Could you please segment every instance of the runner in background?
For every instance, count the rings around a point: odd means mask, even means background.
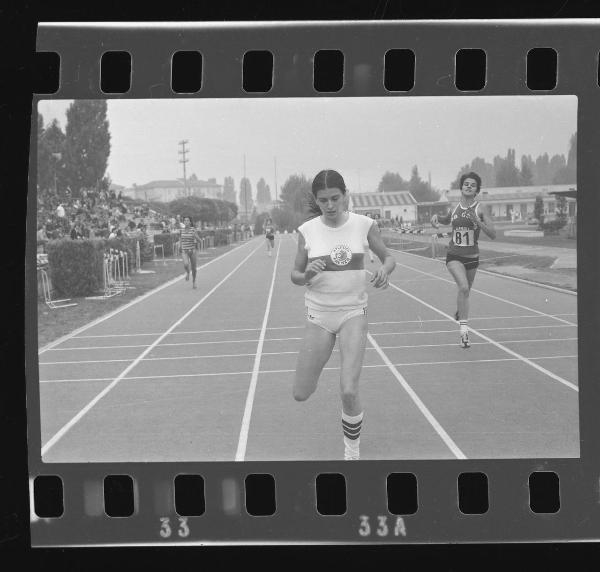
[[[491,239],[496,239],[496,232],[491,218],[484,214],[476,198],[481,189],[481,178],[476,172],[469,172],[462,175],[460,179],[461,198],[457,206],[451,212],[444,216],[432,215],[431,222],[433,227],[438,228],[439,224],[452,225],[451,239],[449,243],[446,260],[446,266],[456,282],[458,290],[457,299],[457,310],[454,317],[460,326],[460,343],[463,348],[470,347],[468,328],[469,302],[469,296],[479,263],[479,255],[478,238],[481,229]]]
[[[197,261],[196,256],[196,249],[200,241],[197,231],[194,227],[191,217],[185,216],[183,220],[183,228],[180,229],[180,238],[182,258],[186,274],[186,281],[189,281],[190,269],[192,274],[192,288],[196,288]]]
[[[267,253],[270,258],[272,255],[272,251],[274,248],[274,239],[275,237],[274,232],[274,228],[271,219],[267,218],[265,222],[265,234],[267,249]]]

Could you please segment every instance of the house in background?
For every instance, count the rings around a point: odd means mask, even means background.
[[[384,192],[350,193],[350,210],[356,213],[370,216],[377,215],[383,219],[396,219],[412,223],[417,222],[417,202],[409,191],[397,191],[395,192]]]
[[[132,198],[147,201],[169,202],[176,199],[188,196],[194,196],[215,199],[222,199],[223,185],[218,184],[215,178],[210,178],[205,181],[197,178],[195,174],[192,174],[184,185],[183,179],[167,180],[154,180],[142,185],[134,185],[130,188],[124,190],[123,194]]]

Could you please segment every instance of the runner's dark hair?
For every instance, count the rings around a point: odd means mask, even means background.
[[[319,172],[313,180],[311,188],[312,192],[307,194],[306,201],[307,205],[306,209],[307,213],[305,220],[309,220],[321,215],[321,211],[316,202],[316,197],[319,190],[330,188],[338,188],[344,196],[347,192],[347,188],[344,180],[340,173],[334,170],[328,169]]]
[[[470,178],[476,181],[477,185],[477,193],[479,193],[481,189],[482,181],[481,177],[475,172],[474,171],[470,171],[470,172],[465,173],[460,177],[459,188],[462,189],[462,186],[464,182],[467,178]]]

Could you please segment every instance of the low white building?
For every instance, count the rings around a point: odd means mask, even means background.
[[[417,222],[417,202],[409,191],[398,191],[394,192],[384,192],[350,193],[350,210],[358,214],[362,214],[371,216],[376,215],[383,219],[396,219],[412,223]]]
[[[185,186],[182,179],[170,180],[154,180],[142,185],[135,185],[131,188],[125,190],[123,193],[132,198],[147,201],[169,202],[176,199],[188,196],[195,196],[214,199],[222,199],[223,185],[218,185],[215,178],[211,178],[206,181],[201,180],[192,175],[187,181]]]
[[[553,215],[557,207],[557,195],[553,194],[577,189],[575,184],[552,185],[482,188],[479,199],[486,212],[496,219],[510,220],[514,217],[523,220],[534,216],[534,209],[536,197],[541,196],[544,204],[543,215]],[[461,194],[459,189],[448,190],[445,195],[453,207],[460,199]],[[573,217],[576,212],[576,199],[568,197],[568,216]]]

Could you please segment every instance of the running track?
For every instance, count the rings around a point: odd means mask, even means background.
[[[42,455],[44,462],[310,460],[343,458],[338,372],[339,356],[336,350],[322,376],[317,392],[305,403],[294,402],[291,391],[295,362],[304,324],[303,289],[292,284],[289,277],[296,247],[295,235],[278,235],[273,257],[266,257],[263,238],[255,238],[213,259],[200,269],[197,291],[181,278],[119,312],[39,351]],[[471,296],[471,349],[460,349],[454,314],[456,289],[443,264],[438,261],[392,250],[398,264],[387,291],[369,290],[369,338],[361,380],[361,395],[365,411],[361,448],[362,459],[522,458],[579,456],[577,364],[576,296],[479,271]]]

